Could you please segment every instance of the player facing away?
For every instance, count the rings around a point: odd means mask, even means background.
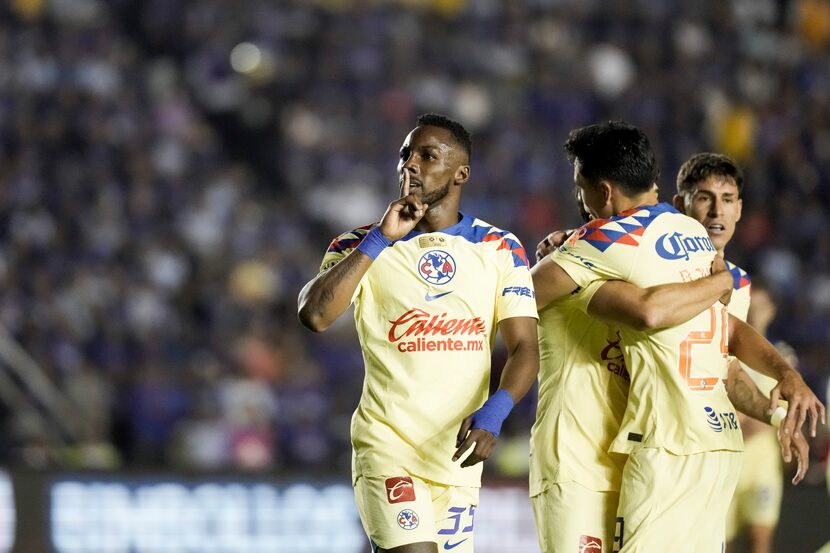
[[[592,553],[611,552],[621,476],[626,456],[608,451],[619,429],[627,401],[629,380],[617,324],[608,324],[604,319],[613,314],[611,319],[643,329],[656,329],[681,323],[706,310],[732,288],[732,278],[721,261],[717,274],[690,282],[661,285],[643,289],[623,281],[595,281],[584,292],[569,294],[546,305],[539,311],[540,366],[537,417],[531,436],[530,492],[541,553],[569,553],[577,550]],[[562,243],[570,231],[550,234],[539,246],[536,257],[541,259]],[[618,173],[615,178],[625,180],[637,177]],[[656,189],[648,203],[658,203]]]
[[[323,259],[320,273],[305,286],[299,295],[299,316],[305,327],[322,332],[353,303],[356,324],[365,363],[365,379],[361,399],[352,419],[353,482],[360,519],[375,551],[401,553],[434,553],[441,549],[464,553],[473,552],[474,513],[478,502],[482,463],[491,453],[503,421],[515,403],[528,391],[538,373],[538,349],[534,293],[525,251],[514,235],[459,211],[461,193],[470,176],[470,135],[460,124],[440,115],[426,114],[403,141],[398,164],[400,198],[390,203],[380,222],[347,232],[333,241]],[[501,332],[508,354],[498,391],[488,398],[491,353],[497,329]]]
[[[744,438],[745,452],[742,468],[727,520],[726,541],[730,541],[745,530],[751,553],[768,553],[772,551],[773,536],[778,520],[783,489],[782,471],[775,428],[741,415],[740,422]],[[721,256],[731,239],[741,215],[744,180],[743,172],[736,162],[725,155],[705,152],[692,155],[681,167],[676,178],[677,192],[673,199],[674,207],[697,220],[705,227],[714,246]],[[730,263],[726,263],[734,278],[734,289],[728,309],[731,315],[746,321],[750,308],[750,280],[745,270]],[[767,397],[776,384],[774,380],[746,367],[746,373]],[[761,334],[765,334],[770,317],[766,317],[764,322],[756,317],[753,325]],[[762,290],[758,308],[763,309],[771,300],[767,292]],[[730,370],[728,386],[743,386],[743,382],[734,376],[734,371]]]
[[[703,551],[721,547],[726,506],[736,480],[742,442],[735,414],[724,389],[727,344],[751,365],[761,366],[778,380],[783,395],[799,397],[799,416],[807,409],[815,419],[823,409],[796,373],[759,343],[757,333],[739,322],[727,328],[726,308],[718,302],[684,324],[657,330],[620,326],[621,347],[630,379],[629,395],[621,423],[609,449],[612,453],[629,454],[623,470],[617,518],[616,549],[623,551]],[[565,295],[591,293],[593,283],[602,279],[627,280],[644,288],[663,284],[697,280],[708,275],[716,251],[701,225],[666,204],[653,205],[653,186],[657,171],[648,140],[640,130],[622,123],[607,123],[573,131],[566,147],[575,168],[575,179],[585,205],[595,220],[580,229],[555,254],[542,260],[533,270],[540,310]]]
[[[597,292],[569,295],[542,307],[539,314],[540,342],[539,403],[531,440],[530,488],[540,545],[543,553],[572,552],[576,546],[589,553],[611,552],[622,469],[626,457],[608,451],[618,429],[627,401],[628,377],[617,327],[620,323],[649,330],[678,324],[709,308],[721,292],[733,289],[734,279],[719,256],[712,268],[723,271],[689,283],[661,285],[644,289],[622,281],[600,281],[592,284]],[[769,399],[757,389],[749,376],[737,364],[730,366],[728,391],[730,400],[739,412],[745,412],[761,421],[770,422]],[[809,465],[809,448],[803,436],[796,432],[792,440],[781,432],[782,454],[788,462],[793,451],[800,464],[793,483],[803,478]],[[557,249],[575,230],[553,232],[537,245],[536,257],[539,261]],[[582,217],[587,222],[591,217],[585,210],[577,187],[577,203]],[[637,176],[618,172],[607,176],[621,180]],[[645,204],[657,204],[656,185]],[[720,290],[711,286],[716,278],[721,278]]]

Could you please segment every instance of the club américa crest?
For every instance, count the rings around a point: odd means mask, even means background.
[[[424,280],[431,284],[438,285],[442,285],[451,281],[455,275],[456,269],[456,263],[453,257],[447,252],[440,250],[432,250],[422,255],[418,263],[418,272]]]
[[[411,509],[403,509],[398,515],[397,519],[398,525],[402,528],[406,530],[411,530],[416,528],[419,524],[419,518],[416,512]]]

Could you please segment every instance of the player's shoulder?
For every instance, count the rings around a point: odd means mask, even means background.
[[[751,284],[751,280],[747,272],[743,269],[727,260],[725,260],[725,265],[732,276],[735,290],[740,290],[749,287]]]
[[[468,243],[486,248],[505,255],[511,255],[515,267],[523,266],[529,267],[528,259],[523,246],[517,236],[510,231],[502,229],[483,220],[463,213],[462,218],[458,224],[448,229],[446,233],[463,239]]]
[[[566,244],[573,246],[580,242],[591,246],[600,252],[604,252],[613,246],[623,247],[627,246],[636,247],[640,245],[643,236],[648,228],[658,221],[667,217],[682,216],[677,210],[667,203],[662,203],[655,205],[643,206],[622,212],[616,216],[606,219],[597,219],[589,222],[575,232]]]
[[[341,234],[331,242],[327,250],[327,254],[334,254],[345,253],[356,247],[365,237],[368,232],[378,223],[372,223],[348,231]]]

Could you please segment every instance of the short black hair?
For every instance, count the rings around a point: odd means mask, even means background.
[[[744,177],[743,172],[739,165],[730,157],[719,153],[704,152],[695,154],[682,164],[678,172],[676,182],[678,194],[683,195],[693,192],[696,185],[712,176],[731,178],[737,186],[740,198],[744,184]]]
[[[637,127],[621,121],[611,121],[579,128],[571,131],[564,145],[569,161],[574,165],[578,164],[581,175],[594,183],[606,180],[619,186],[627,196],[634,196],[649,191],[656,182],[659,174],[656,158],[646,134]]]
[[[427,113],[419,116],[417,122],[417,126],[433,126],[446,129],[451,132],[454,139],[462,148],[466,152],[468,159],[471,157],[472,147],[472,141],[470,133],[462,124],[443,115],[435,113]]]

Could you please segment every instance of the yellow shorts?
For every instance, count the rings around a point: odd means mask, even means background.
[[[420,542],[436,542],[443,550],[455,553],[473,553],[473,541],[474,518],[479,496],[479,488],[446,486],[407,475],[400,476],[358,477],[354,487],[356,504],[364,529],[372,544],[373,551],[379,547],[387,549]]]
[[[775,429],[770,428],[757,433],[745,440],[744,462],[741,470],[736,489],[728,514],[726,526],[726,538],[729,542],[746,527],[755,526],[775,527],[779,520],[783,488],[782,463]]]
[[[618,492],[599,492],[591,490],[575,482],[567,482],[554,485],[531,499],[541,553],[608,553],[612,551],[616,513],[619,496]]]
[[[628,553],[652,553],[660,551],[671,551],[695,553],[720,553],[724,548],[725,518],[739,475],[742,452],[717,451],[681,456],[674,455],[661,448],[642,448],[631,453],[624,467],[615,532],[615,552]]]

